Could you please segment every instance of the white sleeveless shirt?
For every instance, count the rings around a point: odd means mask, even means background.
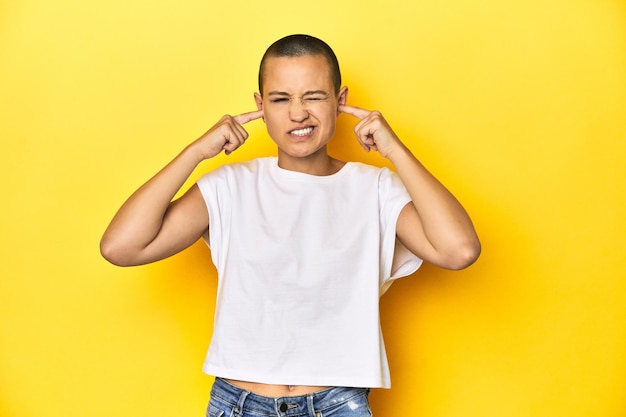
[[[398,214],[411,199],[399,178],[389,170],[358,163],[348,163],[338,172],[329,176],[315,176],[278,168],[276,156],[221,167],[201,178],[197,183],[208,206],[211,256],[218,272],[217,299],[213,335],[202,371],[214,376],[268,384],[367,387],[390,387],[389,370],[379,322],[379,298],[394,279],[414,272],[423,262],[397,241],[395,231]]]

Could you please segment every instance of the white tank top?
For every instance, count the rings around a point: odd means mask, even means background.
[[[338,172],[329,176],[316,176],[280,169],[274,156],[221,167],[201,178],[198,184],[208,207],[211,255],[218,272],[217,300],[213,336],[202,370],[208,374],[225,378],[270,384],[369,387],[390,387],[389,370],[379,322],[379,298],[394,279],[414,272],[423,262],[397,241],[395,231],[398,214],[411,199],[399,178],[389,170],[358,163],[348,163]]]

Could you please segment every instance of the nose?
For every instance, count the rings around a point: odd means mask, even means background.
[[[289,115],[291,120],[297,122],[301,122],[307,119],[309,115],[308,111],[304,103],[300,100],[290,100]]]

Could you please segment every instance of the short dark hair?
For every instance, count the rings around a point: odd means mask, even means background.
[[[334,52],[330,46],[323,41],[313,36],[302,34],[293,34],[280,39],[273,43],[266,51],[261,60],[258,77],[258,85],[260,94],[263,95],[263,80],[266,58],[277,57],[296,57],[314,55],[321,55],[325,57],[329,64],[331,75],[336,95],[341,87],[341,75],[338,61]]]

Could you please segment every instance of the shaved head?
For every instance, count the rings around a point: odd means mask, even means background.
[[[341,76],[338,61],[333,51],[328,44],[321,40],[309,35],[297,34],[287,36],[273,43],[266,51],[261,61],[258,78],[259,93],[263,96],[263,83],[266,59],[274,57],[297,57],[311,55],[320,55],[325,57],[329,65],[329,69],[336,95],[339,91],[341,86]]]

